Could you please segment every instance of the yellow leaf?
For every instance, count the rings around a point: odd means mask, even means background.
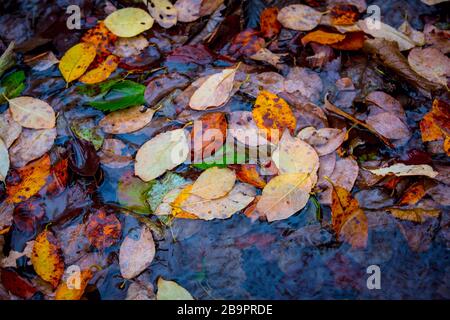
[[[149,29],[153,26],[154,21],[152,17],[145,11],[141,9],[137,8],[124,8],[113,12],[106,18],[104,22],[106,26],[111,32],[120,37],[133,37]]]
[[[98,67],[89,71],[80,78],[79,81],[86,84],[93,84],[101,82],[107,79],[111,74],[113,72],[117,69],[119,60],[115,55],[109,55]]]
[[[173,6],[171,2],[167,0],[143,0],[144,4],[146,4],[151,15],[158,23],[161,27],[165,28],[169,28],[173,26],[177,23],[177,9]]]
[[[189,213],[185,211],[181,208],[181,204],[190,196],[193,185],[189,185],[182,189],[182,190],[171,205],[172,205],[172,215],[177,218],[192,219],[198,219],[198,217],[193,214]]]
[[[65,80],[69,83],[81,77],[85,72],[94,59],[96,55],[96,48],[93,44],[89,43],[79,43],[68,50],[62,58],[59,65],[59,68]]]
[[[388,210],[395,218],[403,220],[406,220],[418,223],[423,223],[428,218],[435,218],[439,217],[440,213],[440,211],[436,209],[432,209],[428,210],[420,208],[408,209],[403,209],[389,208]]]
[[[41,158],[29,164],[25,167],[19,169],[18,173],[21,179],[19,183],[14,185],[7,185],[7,192],[8,196],[7,201],[11,203],[19,203],[26,200],[34,195],[40,191],[42,187],[46,184],[47,178],[50,174],[50,158],[48,153]]]
[[[301,41],[304,46],[310,42],[313,42],[326,45],[333,44],[341,41],[345,39],[347,37],[344,35],[339,33],[335,33],[323,31],[322,30],[318,30],[309,33],[301,39]]]
[[[185,289],[173,281],[164,280],[161,276],[157,282],[158,290],[156,299],[159,300],[194,300],[191,294]]]
[[[155,112],[154,110],[148,108],[146,109],[142,106],[134,106],[126,109],[113,112],[109,114],[102,119],[99,124],[103,131],[107,133],[114,134],[120,134],[131,133],[139,130],[146,126],[152,119]]]
[[[86,287],[89,281],[93,275],[90,270],[82,270],[80,274],[79,285],[77,289],[76,285],[74,288],[69,288],[69,287],[66,281],[62,281],[58,287],[55,293],[55,300],[80,300],[84,293]]]
[[[51,232],[47,230],[45,230],[37,236],[32,250],[31,261],[35,271],[42,279],[50,283],[55,288],[57,287],[64,272],[64,263],[57,240]]]
[[[26,128],[35,129],[50,129],[55,127],[55,123],[56,119],[55,113],[52,107],[46,102],[42,100],[31,97],[25,96],[9,99],[9,104],[11,113],[14,120],[22,126]]]
[[[191,193],[196,195],[205,199],[216,199],[226,195],[233,187],[236,181],[236,177],[235,172],[227,168],[223,168],[213,167],[204,171],[198,178],[193,185]]]

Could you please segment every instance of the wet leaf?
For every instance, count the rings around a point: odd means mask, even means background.
[[[88,102],[89,105],[100,110],[105,111],[115,111],[133,106],[136,106],[145,104],[144,93],[146,88],[144,85],[128,80],[124,80],[113,84],[107,90],[107,91]]]
[[[114,55],[109,55],[106,59],[99,64],[99,66],[89,71],[82,76],[79,81],[86,84],[93,84],[105,81],[118,67],[119,58]]]
[[[50,283],[55,288],[58,286],[59,282],[63,275],[64,271],[64,262],[58,242],[52,232],[45,230],[36,237],[32,252],[31,261],[35,271],[42,279]]]
[[[50,174],[50,157],[46,154],[41,158],[31,163],[26,166],[19,169],[18,172],[20,178],[19,182],[7,186],[7,191],[8,197],[7,201],[14,203],[19,203],[28,199],[38,193],[45,184],[46,184],[47,178]]]
[[[120,140],[116,139],[105,139],[103,146],[99,153],[100,161],[103,165],[112,168],[122,168],[128,165],[133,161],[132,152],[126,144]]]
[[[149,206],[146,200],[147,198],[147,193],[152,186],[152,183],[148,183],[144,182],[139,178],[134,176],[132,172],[126,172],[120,179],[118,183],[117,191],[117,195],[118,201],[121,206],[139,214],[149,214],[150,212]]]
[[[96,152],[94,145],[90,141],[79,139],[72,139],[69,143],[69,165],[72,171],[82,176],[86,176],[86,177],[95,175],[99,167],[100,160]]]
[[[342,41],[331,44],[330,46],[335,49],[347,51],[356,51],[362,49],[364,45],[365,37],[364,33],[362,32],[348,32],[350,33],[346,33],[345,37]]]
[[[25,88],[25,73],[22,71],[16,71],[6,77],[0,81],[0,103],[6,102],[5,96],[10,99],[18,97],[22,93]]]
[[[407,125],[402,121],[394,114],[390,112],[382,112],[378,113],[369,115],[366,120],[366,124],[370,126],[377,132],[381,135],[389,139],[402,139],[410,137],[411,133]]]
[[[119,38],[115,43],[113,54],[119,57],[123,58],[127,58],[138,55],[146,48],[150,45],[148,41],[144,36],[140,35],[135,37],[129,38]]]
[[[10,148],[10,158],[12,166],[16,168],[20,168],[24,166],[31,161],[39,158],[51,149],[54,143],[57,134],[55,129],[47,129],[39,130],[23,129],[23,130],[19,137],[16,141]]]
[[[271,38],[279,34],[281,30],[281,25],[277,18],[279,12],[279,8],[265,8],[261,13],[260,19],[261,31],[262,35],[267,38]]]
[[[407,205],[413,205],[420,201],[426,193],[423,183],[419,182],[412,184],[403,194],[400,200],[399,199],[399,204],[400,206]]]
[[[450,59],[439,51],[438,49],[432,48],[427,48],[423,49],[419,48],[415,48],[408,54],[408,61],[412,69],[417,73],[428,80],[442,85],[446,86],[448,81],[448,77],[450,77]]]
[[[214,107],[218,107],[224,104],[230,97],[234,82],[234,78],[236,73],[237,68],[231,68],[229,69],[225,69],[221,72],[212,75],[208,77],[206,81],[195,91],[190,100],[189,105],[192,109],[197,110],[204,110],[208,108]]]
[[[150,123],[152,119],[155,112],[151,109],[140,106],[136,106],[123,110],[115,111],[109,114],[102,119],[99,123],[100,126],[104,132],[112,134],[120,134],[131,133],[139,130],[143,128]]]
[[[317,130],[313,127],[308,127],[303,129],[299,132],[298,137],[306,142],[314,148],[319,156],[327,155],[331,153],[338,149],[344,141],[347,131],[333,128],[322,128]]]
[[[227,132],[227,121],[224,113],[212,112],[201,116],[198,121],[194,122],[194,126],[191,132],[191,151],[194,157],[194,162],[199,162],[209,157],[217,152],[223,146]]]
[[[94,27],[88,30],[84,35],[81,40],[82,42],[89,43],[95,46],[97,54],[102,56],[106,56],[110,55],[114,44],[117,40],[117,36],[110,32],[103,21],[101,21]]]
[[[359,16],[359,12],[357,7],[351,4],[340,4],[342,5],[337,5],[332,8],[330,13],[331,15],[332,20],[332,24],[337,26],[344,25],[344,26],[351,25],[355,24],[357,21]]]
[[[22,132],[22,126],[15,121],[12,117],[10,110],[6,111],[0,115],[0,137],[8,148],[12,145],[15,140],[19,137],[21,132]]]
[[[29,280],[23,277],[16,272],[12,269],[1,269],[0,272],[1,278],[1,282],[5,288],[9,291],[14,295],[24,299],[30,299],[38,291]]]
[[[325,32],[327,31],[317,30],[309,33],[300,40],[305,47],[308,43],[313,42],[326,45],[334,44],[339,42],[345,39],[347,37],[344,35],[339,33]]]
[[[443,140],[447,136],[450,134],[450,124],[449,126],[450,116],[448,111],[449,109],[449,105],[443,101],[436,98],[433,102],[431,111],[426,114],[420,122],[420,129],[423,142],[427,142],[439,140]]]
[[[387,210],[397,219],[410,221],[418,223],[423,223],[429,218],[438,218],[440,215],[440,211],[435,209],[429,209],[429,210],[421,208],[406,209],[402,209],[390,208]]]
[[[229,49],[230,55],[234,58],[238,58],[242,56],[251,56],[257,53],[261,49],[265,46],[265,40],[260,36],[260,32],[252,29],[248,29],[241,32],[233,38],[232,43]]]
[[[89,118],[84,118],[82,119],[73,121],[71,126],[71,130],[75,133],[78,138],[91,142],[94,146],[97,151],[103,146],[104,138],[101,134],[99,128],[95,124],[93,120]]]
[[[86,228],[86,234],[91,244],[99,250],[107,248],[115,244],[120,239],[121,233],[121,223],[114,214],[107,215],[104,210],[100,209],[95,211],[94,213],[90,215],[87,221]]]
[[[247,145],[251,147],[256,147],[260,145],[267,145],[269,142],[264,138],[265,132],[262,132],[262,129],[259,129],[255,122],[253,118],[252,112],[248,111],[236,111],[230,113],[229,124],[230,129],[229,130],[230,134],[238,141],[244,145]]]
[[[264,188],[261,197],[256,206],[257,211],[261,214],[266,216],[269,222],[286,219],[294,214],[304,208],[308,201],[311,190],[315,183],[314,180],[310,174],[300,173],[292,173],[290,174],[283,174],[272,179]]]
[[[12,40],[6,49],[2,54],[0,57],[0,76],[2,76],[3,75],[5,71],[12,67],[16,64],[16,56],[14,52],[15,42],[13,41]]]
[[[93,276],[92,271],[88,270],[82,270],[79,274],[80,278],[78,283],[71,283],[69,287],[67,281],[62,281],[55,292],[55,300],[80,300],[84,293],[88,283]]]
[[[119,255],[119,264],[122,277],[126,279],[131,279],[136,277],[150,265],[155,255],[155,246],[151,232],[146,226],[139,229],[132,229],[121,244]]]
[[[203,1],[201,0],[177,0],[174,6],[176,8],[177,12],[177,21],[182,22],[192,22],[200,18],[200,9]]]
[[[146,4],[149,11],[151,15],[161,27],[166,28],[170,28],[177,23],[177,9],[173,6],[171,2],[167,0],[143,0],[144,4]]]
[[[226,196],[211,200],[206,199],[192,194],[181,203],[181,209],[196,216],[200,219],[206,220],[219,219],[227,219],[237,212],[244,209],[246,207],[253,201],[256,194],[254,187],[247,184],[240,183],[235,186]]]
[[[22,126],[27,128],[36,129],[50,129],[55,127],[55,123],[56,119],[55,113],[53,109],[49,104],[42,100],[30,97],[23,96],[9,100],[9,104],[11,113],[14,120]]]
[[[133,37],[149,29],[153,26],[154,21],[152,17],[145,11],[141,9],[137,8],[124,8],[113,12],[104,21],[105,25],[111,32],[117,36],[122,37]]]
[[[189,85],[190,80],[186,77],[178,73],[172,73],[168,74],[165,74],[154,78],[149,82],[145,91],[145,99],[149,106],[155,106],[164,98],[176,89],[183,89]]]
[[[157,282],[158,289],[156,299],[159,300],[194,300],[190,293],[185,289],[175,282],[173,281],[164,280],[161,276]]]
[[[416,30],[411,26],[407,20],[406,19],[398,29],[401,32],[407,36],[418,46],[423,46],[425,43],[425,37],[424,33]]]
[[[174,217],[184,219],[198,219],[197,215],[184,211],[181,206],[184,202],[190,197],[192,188],[192,184],[191,184],[179,189],[175,189],[171,191],[164,197],[162,205],[159,206],[156,213],[159,215],[163,213],[168,214],[172,214]]]
[[[367,246],[368,230],[368,221],[366,216],[360,207],[358,201],[352,197],[349,191],[339,186],[333,186],[332,195],[332,202],[331,206],[332,214],[332,226],[338,237],[342,241],[348,242],[354,248],[364,248]]]
[[[175,189],[180,188],[187,184],[186,179],[172,172],[168,172],[161,180],[155,182],[151,187],[147,194],[147,201],[152,211],[156,211],[158,207],[163,201],[168,192]]]
[[[274,94],[267,91],[261,91],[256,100],[255,105],[252,111],[253,117],[256,125],[266,133],[268,139],[276,144],[280,138],[280,135],[287,129],[293,134],[296,128],[296,119],[290,107],[286,102],[286,101]]]
[[[235,172],[227,168],[220,168],[214,167],[206,170],[199,176],[193,185],[191,192],[194,195],[196,195],[206,200],[217,199],[224,196],[229,193],[234,186],[236,179]]]
[[[391,174],[398,176],[427,176],[431,178],[435,178],[438,174],[438,172],[434,171],[432,167],[428,165],[407,165],[400,163],[398,163],[391,166],[383,168],[377,169],[367,170],[372,173],[381,176],[385,176]]]
[[[0,182],[5,182],[6,177],[8,173],[10,165],[10,162],[9,155],[7,147],[1,138],[0,139]]]
[[[308,31],[314,29],[319,23],[321,19],[322,14],[309,6],[298,4],[287,6],[281,9],[278,15],[278,20],[283,26],[283,27],[299,31]]]
[[[160,134],[145,143],[137,152],[135,166],[135,174],[145,181],[150,181],[164,174],[167,170],[171,170],[186,160],[188,156],[189,146],[186,133],[183,129],[175,129],[177,130],[168,131]]]
[[[79,43],[68,50],[61,59],[59,65],[59,69],[65,80],[69,83],[81,77],[86,71],[90,65],[93,61],[96,55],[96,48],[93,44],[89,43]]]
[[[258,165],[247,164],[244,164],[240,165],[231,166],[235,171],[237,179],[238,179],[242,182],[250,184],[261,189],[265,187],[266,183],[258,171],[257,166]]]

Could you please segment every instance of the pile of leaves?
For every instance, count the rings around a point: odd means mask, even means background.
[[[233,232],[224,240],[211,229],[207,237],[217,245],[202,248],[203,255],[214,249],[217,261],[236,257],[227,255],[231,241],[233,250],[256,245],[263,253],[268,246],[278,246],[274,253],[290,243],[301,243],[283,251],[317,248],[326,254],[325,263],[335,286],[347,287],[351,264],[349,255],[369,255],[377,249],[371,241],[378,231],[394,227],[402,236],[394,241],[405,243],[411,253],[424,253],[437,246],[449,250],[449,214],[450,99],[448,86],[450,73],[448,17],[442,16],[448,6],[427,1],[417,5],[426,11],[415,28],[406,17],[397,27],[381,21],[376,28],[364,0],[292,1],[146,0],[142,1],[95,1],[95,8],[88,7],[83,30],[64,30],[65,43],[47,30],[28,29],[0,38],[0,155],[0,299],[68,299],[111,298],[144,299],[172,299],[215,298],[192,293],[195,280],[191,282],[161,268],[164,253],[180,241],[173,232],[180,222],[207,229],[218,224],[239,230],[237,220],[269,232],[265,236]],[[449,298],[449,285],[439,288],[441,297]],[[281,270],[288,273],[290,269],[281,258],[277,262]],[[125,294],[108,296],[109,285]],[[299,226],[291,223],[303,215],[309,218]]]

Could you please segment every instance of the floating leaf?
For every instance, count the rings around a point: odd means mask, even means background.
[[[224,145],[227,132],[227,122],[225,113],[213,112],[203,115],[195,122],[191,134],[191,153],[193,153],[194,158],[194,162],[198,162],[204,160],[217,152]]]
[[[365,34],[362,32],[348,32],[350,33],[346,33],[345,37],[342,41],[329,45],[333,48],[339,50],[352,51],[356,51],[362,49],[364,45],[365,38]]]
[[[130,147],[120,140],[116,139],[105,139],[104,143],[101,150],[99,154],[100,162],[104,165],[111,168],[121,168],[125,167],[131,163],[133,159],[133,153]]]
[[[27,128],[36,129],[50,129],[55,127],[56,118],[55,113],[53,109],[49,104],[42,100],[30,97],[23,96],[9,100],[10,109],[13,119],[17,122],[22,126]]]
[[[25,88],[25,75],[24,71],[16,71],[2,79],[0,83],[0,104],[6,102],[5,96],[10,99],[18,97],[22,93]]]
[[[7,186],[7,191],[8,197],[7,201],[14,203],[19,203],[28,199],[38,193],[41,189],[46,183],[47,179],[50,174],[50,158],[47,154],[39,159],[18,170],[18,173],[20,177],[20,182]]]
[[[144,4],[146,4],[149,11],[151,15],[158,23],[161,27],[165,28],[169,28],[173,26],[177,23],[177,9],[173,6],[171,2],[167,0],[143,0]]]
[[[90,118],[85,118],[81,119],[75,120],[72,123],[71,128],[78,138],[91,142],[94,146],[97,151],[102,147],[104,141],[104,137],[102,136],[98,127],[96,126],[94,121]]]
[[[296,128],[296,119],[290,107],[286,102],[286,101],[274,94],[267,91],[261,91],[258,96],[255,102],[255,105],[252,111],[253,117],[257,126],[265,132],[266,132],[268,139],[273,142],[277,143],[281,134],[287,129],[293,134]]]
[[[247,184],[239,183],[225,196],[217,199],[209,200],[203,198],[192,194],[185,200],[181,204],[181,209],[196,216],[200,219],[206,220],[219,219],[227,219],[237,212],[244,209],[246,207],[253,201],[256,194],[254,187]]]
[[[285,7],[281,9],[278,15],[278,21],[286,28],[295,30],[300,31],[308,31],[314,29],[319,23],[323,14],[308,6],[299,4],[293,4]]]
[[[119,60],[119,58],[114,55],[109,55],[106,59],[99,64],[99,66],[89,71],[82,76],[79,81],[86,84],[93,84],[105,81],[111,74],[113,72],[117,69]]]
[[[90,65],[93,61],[96,55],[96,48],[93,44],[87,43],[79,43],[68,50],[61,59],[59,65],[59,69],[65,80],[69,83],[81,77],[86,71]]]
[[[338,4],[332,8],[330,14],[331,14],[332,24],[336,26],[346,26],[355,24],[357,21],[359,16],[359,12],[357,7],[351,4]]]
[[[16,168],[20,168],[24,166],[31,161],[39,158],[51,149],[53,145],[56,138],[57,133],[55,128],[51,129],[35,130],[28,129],[24,129],[17,140],[10,148],[10,158],[12,166]]]
[[[367,170],[376,175],[385,176],[390,174],[394,174],[396,176],[427,176],[431,178],[435,178],[438,174],[438,172],[434,171],[432,167],[428,165],[406,165],[402,163],[398,163],[391,166],[384,168]]]
[[[228,69],[225,69],[221,72],[212,75],[208,77],[206,81],[195,91],[190,100],[189,105],[192,109],[197,110],[204,110],[211,107],[218,107],[224,104],[230,97],[234,82],[234,78],[236,73],[237,68],[232,68]]]
[[[135,174],[145,181],[149,181],[154,179],[165,173],[166,171],[174,168],[185,161],[188,156],[189,147],[186,132],[182,129],[175,129],[177,130],[168,131],[160,134],[145,143],[139,150],[136,155]]]
[[[184,202],[184,201],[190,197],[192,188],[192,184],[180,189],[175,189],[171,191],[164,197],[163,202],[166,206],[166,209],[159,206],[157,211],[159,212],[158,214],[165,212],[172,215],[177,218],[188,219],[198,219],[198,217],[194,214],[184,211],[181,206]],[[168,203],[169,207],[167,207]]]
[[[115,43],[115,47],[113,53],[115,55],[122,58],[127,58],[139,55],[143,50],[149,46],[148,40],[144,36],[140,35],[135,37],[129,38],[119,38]]]
[[[155,255],[155,246],[151,232],[146,226],[139,229],[133,229],[125,238],[120,247],[119,256],[119,262],[121,274],[124,279],[131,279],[137,276],[147,268],[151,263]]]
[[[420,122],[420,129],[422,137],[422,142],[427,142],[445,139],[444,144],[444,150],[445,148],[445,144],[448,140],[450,135],[450,122],[449,105],[443,101],[436,98],[433,102],[431,111],[426,114]],[[450,152],[446,151],[448,155]]]
[[[240,165],[236,165],[232,167],[235,170],[236,176],[241,182],[247,183],[259,188],[264,188],[266,184],[265,180],[262,177],[258,171],[257,166],[258,165],[247,164],[244,164]]]
[[[315,183],[310,174],[300,173],[294,173],[290,174],[283,174],[272,179],[264,188],[261,197],[256,206],[257,211],[261,214],[266,216],[269,222],[286,219],[294,214],[304,208],[308,201],[311,190]]]
[[[145,127],[152,119],[155,112],[151,109],[140,106],[136,106],[123,110],[116,111],[109,114],[102,119],[99,124],[103,131],[107,133],[114,134],[120,134],[131,133],[139,130]]]
[[[158,289],[156,299],[159,300],[194,300],[190,293],[185,289],[173,281],[164,280],[161,276],[157,282]]]
[[[227,168],[220,168],[214,167],[206,170],[200,175],[193,185],[191,193],[207,200],[217,199],[226,195],[234,186],[236,179],[235,172]]]
[[[332,195],[332,202],[331,206],[332,214],[332,226],[339,239],[347,242],[352,245],[353,248],[364,248],[367,246],[368,230],[368,221],[366,216],[360,207],[358,201],[352,197],[349,191],[339,186],[333,186]]]
[[[405,205],[414,205],[418,202],[425,196],[426,192],[423,183],[419,182],[412,184],[403,194],[400,200],[399,199],[399,204],[400,206]]]
[[[260,37],[260,32],[252,29],[248,29],[241,32],[233,38],[232,43],[229,49],[229,52],[232,57],[236,59],[242,56],[251,56],[257,53],[261,49],[265,47],[265,42],[264,38]]]
[[[9,170],[10,164],[9,156],[7,147],[1,138],[0,139],[0,182],[5,182],[5,180]]]
[[[113,12],[106,18],[104,22],[106,27],[114,34],[120,37],[133,37],[149,29],[153,26],[154,21],[152,17],[145,11],[141,9],[137,8],[124,8]]]
[[[19,275],[15,270],[11,269],[1,269],[0,271],[1,281],[2,285],[9,291],[14,295],[24,299],[28,299],[32,298],[34,294],[38,291],[29,280]]]
[[[261,131],[264,129],[259,129],[255,122],[253,118],[252,112],[248,111],[236,111],[230,113],[229,125],[230,127],[229,131],[232,136],[238,141],[244,145],[247,145],[251,147],[256,147],[260,145],[267,145],[269,142],[262,136],[266,133]]]
[[[37,236],[32,250],[31,261],[35,271],[42,279],[50,283],[55,289],[57,286],[64,273],[64,262],[58,242],[54,235],[50,231],[46,230]]]

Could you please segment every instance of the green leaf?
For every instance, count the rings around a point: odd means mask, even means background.
[[[184,178],[172,172],[168,172],[161,180],[155,182],[152,186],[147,195],[147,201],[152,211],[155,211],[162,201],[165,195],[170,191],[186,184],[188,182]]]
[[[71,128],[76,135],[81,139],[91,142],[94,146],[97,151],[102,147],[104,141],[104,137],[99,134],[100,130],[91,119],[82,119],[74,122],[71,126]]]
[[[136,177],[130,171],[122,176],[118,184],[117,193],[118,201],[121,206],[132,211],[136,213],[145,215],[150,214],[150,210],[149,206],[147,202],[147,195],[149,188],[151,188],[154,183],[154,181],[147,183]]]
[[[192,164],[194,167],[199,169],[204,170],[214,167],[224,168],[228,165],[235,164],[240,164],[245,163],[246,159],[246,155],[236,152],[232,145],[227,148],[227,145],[223,145],[212,157],[206,159],[201,163]]]
[[[93,100],[89,101],[88,104],[93,107],[103,111],[115,111],[127,108],[132,106],[141,105],[145,104],[144,91],[145,93],[146,86],[129,80],[125,80],[116,83],[111,86],[107,92],[98,96]]]
[[[0,104],[6,102],[5,95],[9,99],[18,97],[22,93],[25,88],[25,73],[22,71],[16,71],[9,75],[4,78],[0,83]]]

